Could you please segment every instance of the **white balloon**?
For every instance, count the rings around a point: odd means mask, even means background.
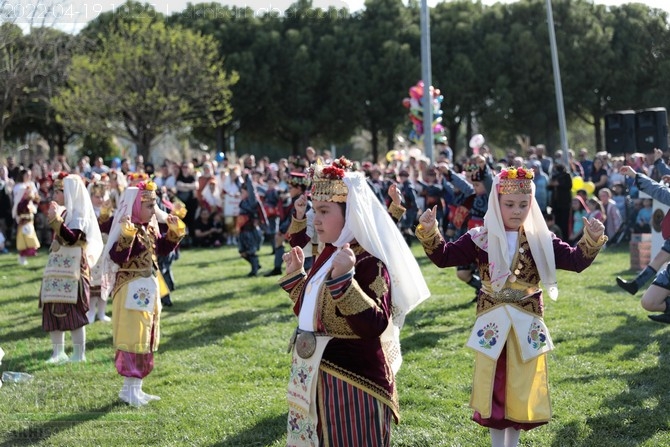
[[[473,149],[475,148],[479,148],[483,145],[485,141],[484,137],[480,134],[477,134],[472,136],[469,142],[469,147]]]

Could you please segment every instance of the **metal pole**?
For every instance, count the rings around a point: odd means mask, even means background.
[[[546,0],[548,28],[549,32],[552,64],[554,79],[557,108],[560,134],[562,153],[567,172],[571,172],[569,160],[566,123],[561,82],[560,71],[555,33],[551,0]]]
[[[433,152],[433,133],[432,124],[433,120],[432,99],[430,88],[432,83],[431,66],[430,35],[429,10],[427,4],[427,0],[421,0],[421,14],[420,18],[421,34],[421,53],[422,77],[424,85],[423,94],[423,132],[424,152],[430,163],[434,161]]]

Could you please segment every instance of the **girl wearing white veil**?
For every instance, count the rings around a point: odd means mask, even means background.
[[[543,318],[543,296],[540,281],[554,300],[558,295],[556,269],[580,272],[591,264],[607,239],[601,222],[595,219],[584,220],[585,232],[576,247],[572,247],[551,233],[534,198],[533,172],[522,168],[509,168],[501,171],[494,178],[483,226],[474,228],[454,242],[445,242],[437,227],[435,209],[425,210],[415,233],[431,261],[440,268],[476,263],[482,280],[482,287],[477,300],[477,318],[466,346],[475,350],[475,365],[472,395],[470,405],[474,410],[473,421],[489,429],[493,447],[516,447],[522,430],[528,430],[547,423],[551,416],[547,378],[546,353],[554,348]]]
[[[103,253],[101,292],[103,299],[111,295],[113,304],[112,321],[113,340],[115,351],[115,365],[118,373],[125,378],[118,398],[130,405],[139,406],[160,398],[146,393],[142,390],[143,379],[152,372],[154,364],[154,353],[159,347],[161,306],[159,291],[157,256],[165,256],[175,249],[185,234],[185,224],[176,216],[160,212],[160,219],[165,225],[161,228],[157,219],[156,184],[150,181],[126,189],[120,200]]]
[[[280,281],[281,286],[290,294],[298,320],[298,327],[292,341],[294,348],[289,390],[288,446],[329,445],[343,445],[344,436],[354,440],[352,445],[390,446],[391,419],[398,422],[399,411],[395,377],[401,363],[399,333],[407,313],[430,295],[416,261],[394,222],[370,189],[362,173],[345,172],[352,164],[342,157],[326,168],[319,165],[313,168],[312,200],[314,213],[314,228],[324,246],[307,275],[303,267],[304,253],[298,246],[284,255],[287,273]],[[306,219],[293,219],[288,234],[306,233]]]
[[[98,260],[102,252],[103,242],[91,201],[82,179],[78,176],[60,172],[53,177],[53,200],[50,204],[47,219],[54,235],[40,293],[40,303],[43,313],[42,326],[44,330],[50,333],[53,351],[48,363],[61,363],[68,360],[64,350],[64,331],[72,331],[73,353],[70,361],[76,362],[85,361],[85,325],[89,323],[86,314],[89,309],[90,291],[90,269]]]

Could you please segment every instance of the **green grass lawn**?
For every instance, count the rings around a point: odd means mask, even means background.
[[[46,365],[52,347],[47,333],[43,332],[36,297],[47,254],[43,252],[26,267],[18,267],[15,255],[0,255],[0,345],[6,353],[0,370],[25,371],[35,376],[31,383],[5,384],[0,390],[0,447],[23,445],[58,446],[283,446],[285,442],[286,393],[290,359],[285,349],[295,324],[287,295],[275,284],[277,277],[246,278],[249,267],[232,247],[204,250],[185,250],[174,266],[177,288],[173,295],[174,307],[163,309],[161,347],[155,358],[155,371],[145,380],[144,391],[162,396],[162,400],[138,409],[126,406],[117,399],[122,380],[114,368],[110,324],[97,322],[87,327],[87,364]],[[521,435],[521,446],[670,446],[670,369],[668,365],[670,327],[650,321],[636,299],[615,287],[615,275],[631,276],[628,247],[605,250],[590,268],[584,273],[559,272],[560,299],[556,302],[547,300],[545,317],[557,347],[549,356],[549,375],[554,416],[549,424]],[[458,280],[454,269],[439,270],[426,259],[418,245],[412,246],[433,295],[409,316],[402,334],[404,363],[397,377],[401,408],[401,423],[392,430],[394,447],[490,446],[488,432],[470,420],[472,413],[468,406],[474,354],[464,346],[474,319],[473,290]],[[264,246],[261,258],[264,273],[273,267],[269,246]],[[67,353],[71,352],[71,337],[66,333]]]

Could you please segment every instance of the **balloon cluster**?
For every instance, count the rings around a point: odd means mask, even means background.
[[[409,109],[409,116],[414,128],[410,131],[409,139],[416,144],[423,142],[424,130],[423,121],[424,81],[418,81],[416,85],[412,86],[409,90],[410,97],[403,99],[403,106]],[[431,86],[429,88],[432,105],[432,112],[433,116],[432,127],[432,131],[434,142],[446,142],[446,138],[444,135],[444,126],[441,124],[442,120],[442,115],[441,104],[444,99],[439,90]]]
[[[590,181],[585,182],[581,176],[576,176],[572,178],[572,192],[574,196],[579,190],[583,190],[587,192],[588,196],[591,196],[595,190],[595,186],[594,182]]]

